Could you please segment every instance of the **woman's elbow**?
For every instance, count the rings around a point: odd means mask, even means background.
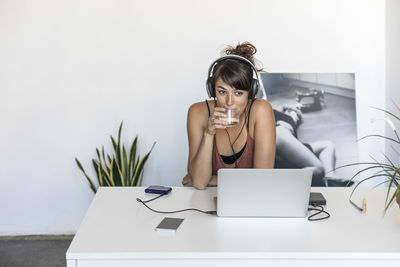
[[[194,187],[199,190],[204,190],[207,186],[207,184],[203,182],[198,179],[193,178],[193,187]]]

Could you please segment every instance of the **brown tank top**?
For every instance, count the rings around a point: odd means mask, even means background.
[[[252,102],[250,106],[247,118],[247,137],[245,146],[244,150],[240,156],[236,161],[231,164],[226,164],[223,160],[218,150],[216,142],[216,138],[214,134],[213,142],[212,163],[212,175],[217,175],[218,170],[222,168],[235,168],[235,164],[237,168],[253,168],[254,139],[250,136],[249,131],[250,112],[253,102]],[[208,101],[206,101],[208,109],[209,109]],[[210,109],[209,111],[209,117],[210,115]]]

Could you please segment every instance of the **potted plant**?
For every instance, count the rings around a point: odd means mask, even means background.
[[[364,182],[368,180],[375,179],[379,178],[381,181],[382,177],[385,180],[377,185],[380,185],[388,183],[388,188],[385,201],[385,205],[384,214],[387,210],[395,201],[400,205],[400,165],[398,162],[394,162],[388,157],[384,155],[387,162],[380,162],[372,157],[372,162],[362,162],[345,165],[337,168],[337,169],[350,166],[361,165],[365,167],[358,172],[348,181],[352,181],[356,177],[362,173],[372,170],[376,171],[374,174],[370,175],[366,178],[360,180],[355,186],[352,191],[351,196],[359,185]],[[384,112],[389,115],[389,118],[385,117],[376,119],[381,119],[387,122],[390,126],[394,133],[394,137],[389,137],[377,134],[368,135],[360,139],[361,140],[368,137],[375,137],[382,138],[389,141],[398,147],[400,144],[400,139],[393,122],[390,118],[400,121],[400,118],[394,114],[384,109],[376,108],[377,109]],[[400,107],[394,104],[399,112],[400,111]],[[399,156],[400,155],[394,146],[393,148]]]
[[[137,148],[138,136],[135,137],[128,151],[123,144],[121,146],[121,134],[123,125],[123,121],[122,121],[119,128],[117,141],[115,141],[114,137],[110,136],[113,147],[113,154],[109,155],[110,154],[105,155],[104,146],[102,146],[101,154],[97,147],[96,150],[97,158],[92,159],[92,163],[96,174],[99,186],[134,186],[141,185],[143,177],[144,166],[149,157],[152,150],[155,144],[155,141],[153,144],[150,151],[142,158],[137,154]],[[75,158],[76,163],[78,167],[83,173],[89,183],[89,185],[93,192],[96,193],[97,189],[95,184],[85,171],[79,160]]]

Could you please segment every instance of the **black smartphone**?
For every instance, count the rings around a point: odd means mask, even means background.
[[[159,186],[150,186],[145,189],[146,194],[147,193],[162,194],[168,194],[172,189],[171,187]]]
[[[326,200],[322,194],[323,193],[315,192],[311,192],[310,194],[309,205],[314,205],[312,206],[321,205],[326,205]]]
[[[181,218],[171,218],[165,217],[156,228],[156,231],[159,232],[174,233],[178,228],[183,221],[185,219]]]

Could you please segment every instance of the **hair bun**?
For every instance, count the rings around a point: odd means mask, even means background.
[[[247,59],[254,64],[254,56],[253,56],[257,51],[256,47],[250,43],[249,42],[246,42],[242,43],[238,43],[238,45],[236,47],[230,46],[227,47],[224,51],[226,55],[236,55],[241,56]]]

